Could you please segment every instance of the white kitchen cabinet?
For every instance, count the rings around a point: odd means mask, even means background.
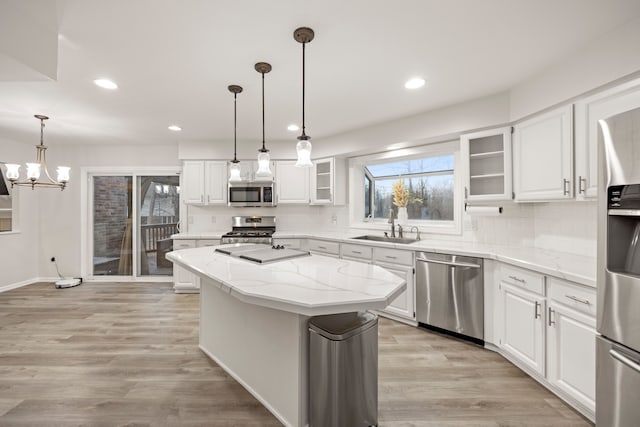
[[[557,388],[569,398],[575,401],[586,409],[591,415],[595,414],[596,351],[595,347],[596,327],[596,293],[595,289],[588,288],[562,280],[548,277],[548,286],[549,296],[547,318],[547,377],[551,384]]]
[[[303,249],[305,245],[304,244],[303,239],[289,238],[274,238],[273,241],[273,245],[280,245],[288,249]]]
[[[597,198],[598,176],[598,140],[603,137],[599,127],[598,120],[602,119],[640,107],[640,78],[601,92],[576,102],[575,111],[575,161],[576,197],[580,200],[590,200]]]
[[[373,247],[373,263],[384,268],[393,273],[406,280],[406,289],[387,306],[381,313],[383,315],[387,314],[394,319],[399,320],[415,325],[415,280],[414,253],[411,251]]]
[[[501,128],[461,135],[462,158],[465,163],[465,200],[473,201],[511,200],[513,196],[512,187],[512,171],[511,134],[513,128],[509,127]]]
[[[372,256],[373,248],[368,246],[352,244],[342,243],[340,248],[341,258],[346,259],[363,262],[370,263],[372,262]]]
[[[323,240],[309,239],[307,245],[309,250],[312,254],[316,254],[335,257],[338,258],[340,257],[340,243],[336,242],[329,241]]]
[[[573,105],[568,105],[539,115],[515,125],[514,158],[514,188],[516,201],[543,201],[569,199],[573,197],[573,137],[572,133]]]
[[[397,297],[384,309],[382,311],[400,318],[415,322],[415,276],[413,267],[403,267],[399,265],[376,262],[375,264],[406,280],[406,289]]]
[[[173,270],[174,290],[175,293],[199,293],[200,286],[199,277],[187,270],[175,264]],[[174,239],[173,244],[173,249],[175,250],[188,249],[197,247],[197,242],[193,239]]]
[[[197,248],[204,247],[209,247],[216,246],[220,244],[220,239],[197,239],[196,242],[196,246]]]
[[[227,169],[225,161],[185,161],[183,165],[183,177],[181,185],[181,199],[187,204],[205,205],[214,204],[226,204],[227,200]]]
[[[545,301],[543,297],[501,280],[500,286],[502,317],[502,332],[500,340],[500,347],[518,361],[539,374],[544,375],[545,351],[544,331]]]
[[[346,187],[347,183],[346,170],[346,162],[344,158],[330,158],[313,161],[313,166],[311,170],[311,184],[310,186],[311,204],[342,205],[346,204]]]
[[[296,161],[278,161],[276,167],[276,176],[275,174],[277,202],[279,204],[310,204],[310,178],[309,168],[295,167]]]

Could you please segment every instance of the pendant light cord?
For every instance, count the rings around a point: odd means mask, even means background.
[[[265,73],[263,72],[261,73],[262,77],[262,150],[260,151],[264,152],[268,151],[265,147],[265,103],[264,98],[265,100],[264,83]]]
[[[233,162],[237,164],[237,147],[236,149],[237,143],[236,144],[237,139],[237,134],[236,136],[237,130],[237,106],[236,108],[237,100],[237,93],[234,93],[234,158]]]
[[[303,52],[302,59],[302,111],[302,136],[306,138],[305,129],[305,49],[306,43],[302,43],[302,48]]]

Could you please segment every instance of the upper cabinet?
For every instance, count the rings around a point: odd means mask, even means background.
[[[181,197],[185,204],[197,204],[201,205],[216,204],[226,204],[227,200],[227,167],[225,161],[185,161],[183,165],[183,178],[181,187],[182,191]]]
[[[543,201],[569,199],[573,197],[573,142],[572,127],[573,105],[568,105],[539,115],[515,125],[514,158],[514,179],[515,197],[517,201]]]
[[[309,168],[295,167],[296,161],[277,161],[275,180],[276,178],[276,195],[278,204],[309,204],[310,200],[309,174]]]
[[[634,80],[596,94],[577,102],[575,108],[575,141],[576,147],[575,161],[576,197],[582,201],[597,198],[598,176],[598,145],[602,135],[599,129],[598,120],[605,119],[614,115],[640,107],[640,80]]]
[[[333,158],[322,159],[313,161],[313,167],[311,171],[311,182],[310,191],[312,204],[320,204],[343,205],[346,203],[346,163],[345,159],[337,158]]]
[[[466,168],[465,199],[471,201],[508,200],[512,199],[512,175],[511,126],[474,133],[461,135],[462,154]]]

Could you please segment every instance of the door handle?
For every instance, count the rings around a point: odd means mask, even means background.
[[[541,303],[537,301],[535,303],[534,313],[535,319],[541,318],[540,317],[539,308],[541,305]]]
[[[640,364],[637,363],[631,359],[614,349],[610,349],[609,354],[615,359],[637,372],[640,372]]]
[[[569,186],[570,184],[570,180],[564,179],[563,180],[563,195],[568,195],[570,194],[570,190]]]
[[[556,323],[553,319],[552,321],[552,316],[554,312],[554,311],[550,306],[548,309],[548,326],[551,326],[555,324]]]
[[[586,178],[581,176],[579,176],[578,181],[578,188],[579,194],[586,194]],[[585,184],[583,188],[583,183]]]
[[[481,266],[477,264],[461,262],[452,262],[436,260],[420,258],[416,258],[416,261],[424,262],[429,263],[440,264],[455,267],[478,268],[482,267]]]

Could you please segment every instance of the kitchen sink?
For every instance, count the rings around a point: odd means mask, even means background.
[[[372,235],[365,235],[363,236],[353,237],[353,239],[362,240],[395,243],[408,244],[413,243],[418,241],[417,239],[411,238],[388,237],[384,236]]]

